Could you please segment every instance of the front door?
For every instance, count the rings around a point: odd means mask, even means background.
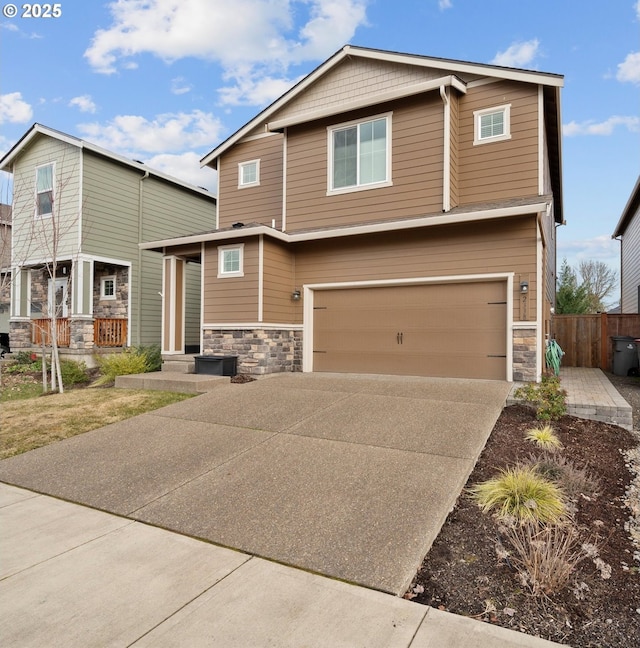
[[[68,317],[68,279],[66,278],[57,278],[54,280],[49,280],[48,313],[51,318],[55,312],[56,318],[64,318]]]

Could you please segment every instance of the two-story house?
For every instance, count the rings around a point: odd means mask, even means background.
[[[55,316],[58,343],[63,353],[91,362],[93,354],[101,350],[136,345],[161,344],[162,262],[158,255],[139,249],[141,241],[192,231],[210,230],[216,220],[216,198],[206,190],[189,184],[77,138],[35,123],[0,161],[0,169],[12,174],[13,186],[11,262],[12,267],[10,337],[12,351],[31,349],[50,342],[52,320]],[[181,276],[171,278],[189,297],[189,307],[180,321],[186,344],[198,348],[200,336],[200,267],[187,265]]]
[[[153,241],[141,247],[164,252],[166,264],[187,259],[202,262],[202,349],[206,353],[238,355],[239,370],[258,374],[282,371],[347,372],[522,380],[538,380],[544,369],[544,351],[555,294],[555,226],[562,222],[560,89],[564,78],[553,74],[346,46],[213,150],[202,160],[220,174],[217,229],[201,235]],[[177,308],[164,310],[164,318],[179,317],[186,303],[166,272],[163,294]],[[179,340],[169,340],[164,352],[180,352]]]
[[[621,245],[621,271],[620,276],[621,290],[620,313],[640,313],[640,176],[639,176],[613,234],[613,238],[619,238]]]

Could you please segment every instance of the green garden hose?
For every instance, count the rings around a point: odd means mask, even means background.
[[[555,375],[559,376],[561,358],[565,354],[554,338],[546,342],[547,346],[545,356],[547,366],[553,369]]]

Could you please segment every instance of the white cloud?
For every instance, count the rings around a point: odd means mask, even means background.
[[[291,80],[266,76],[252,75],[250,70],[246,74],[237,76],[238,81],[235,85],[224,87],[218,90],[220,98],[222,104],[229,105],[266,105],[283,94],[293,86],[299,79]]]
[[[68,105],[71,107],[77,107],[82,112],[95,113],[97,108],[90,95],[82,95],[71,99]]]
[[[635,52],[627,55],[624,61],[618,65],[618,70],[616,76],[617,79],[622,82],[629,82],[640,85],[640,52]]]
[[[200,168],[200,160],[203,156],[193,152],[187,152],[179,155],[165,154],[159,154],[145,160],[145,164],[152,168],[182,180],[193,185],[206,188],[215,195],[217,188],[217,173],[208,167]]]
[[[452,0],[439,0],[438,4],[441,11],[452,8],[453,7]]]
[[[367,0],[218,0],[214,4],[208,0],[119,0],[108,5],[114,21],[110,27],[96,32],[85,56],[95,71],[108,74],[135,63],[131,58],[143,53],[150,53],[168,62],[189,56],[220,63],[228,78],[237,81],[232,100],[238,102],[244,86],[248,93],[242,101],[249,101],[248,96],[263,97],[265,92],[259,90],[260,78],[285,81],[289,67],[303,62],[323,59],[351,40],[358,26],[365,24]],[[246,88],[246,77],[240,75],[248,70],[253,83]]]
[[[209,148],[220,139],[223,129],[221,122],[211,114],[198,110],[187,113],[169,113],[158,115],[152,120],[136,115],[118,115],[106,124],[94,123],[79,124],[78,128],[84,138],[102,147],[131,156],[141,153],[181,152],[202,147]]]
[[[33,115],[33,111],[30,105],[23,100],[20,92],[8,93],[0,96],[0,123],[24,123],[30,121]]]
[[[620,126],[627,129],[632,132],[640,132],[640,117],[634,116],[613,116],[602,122],[596,122],[592,120],[581,122],[572,121],[563,125],[563,136],[592,135],[607,136],[612,134],[616,127]]]
[[[638,19],[640,20],[640,0],[637,0],[635,7],[636,14]]]
[[[604,234],[588,239],[577,239],[566,241],[557,240],[557,249],[558,269],[563,258],[567,258],[570,265],[575,266],[582,260],[587,260],[602,261],[617,269],[619,265],[620,245],[618,241],[612,239],[610,234]]]
[[[494,58],[490,63],[497,65],[511,67],[523,67],[529,65],[538,53],[539,43],[539,39],[534,39],[524,42],[516,42],[511,45],[504,52],[498,52]]]
[[[192,90],[192,86],[182,77],[176,77],[171,80],[171,92],[176,95],[180,95],[188,93]]]

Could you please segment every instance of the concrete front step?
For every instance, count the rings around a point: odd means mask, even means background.
[[[186,374],[175,372],[165,372],[161,371],[148,373],[120,376],[116,377],[115,388],[157,390],[185,393],[202,393],[210,391],[219,386],[230,383],[229,377],[207,375],[203,374]]]
[[[161,370],[164,372],[168,372],[186,374],[191,374],[195,373],[195,360],[193,355],[176,355],[174,356],[163,356],[163,360]]]

